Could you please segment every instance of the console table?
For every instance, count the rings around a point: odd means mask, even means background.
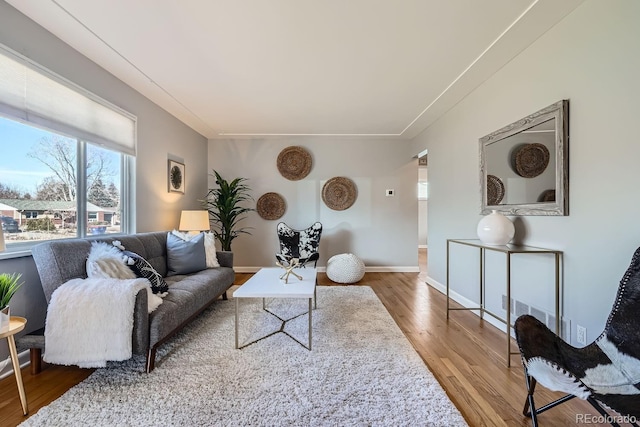
[[[512,274],[511,269],[511,257],[515,254],[554,254],[555,262],[555,333],[560,336],[560,326],[561,322],[560,313],[560,272],[562,251],[537,247],[507,244],[508,245],[487,245],[476,239],[447,239],[446,260],[446,269],[447,321],[449,318],[449,312],[453,310],[478,310],[482,319],[485,313],[506,324],[507,346],[507,366],[511,367],[511,355],[520,353],[511,351],[511,278]],[[451,244],[457,244],[475,247],[479,249],[480,307],[462,308],[450,307],[450,248]],[[484,296],[485,290],[485,254],[486,250],[504,253],[506,256],[506,319],[493,313],[485,308],[485,300]]]

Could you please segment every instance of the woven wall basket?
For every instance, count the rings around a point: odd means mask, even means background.
[[[327,207],[334,210],[345,210],[353,205],[357,197],[357,188],[355,184],[351,179],[344,177],[334,177],[327,181],[322,188],[322,198]]]
[[[548,189],[550,190],[546,190],[542,193],[541,194],[538,199],[538,202],[555,202],[556,198],[555,191],[555,189]]]
[[[273,192],[267,192],[258,199],[256,209],[260,217],[267,220],[275,220],[280,218],[284,215],[286,208],[286,202],[280,194]]]
[[[533,178],[543,173],[549,164],[550,154],[546,146],[539,143],[530,143],[515,151],[513,163],[517,174],[526,178]]]
[[[309,174],[312,166],[312,158],[309,152],[301,146],[291,146],[282,150],[279,154],[277,160],[277,167],[281,175],[287,179],[292,180],[301,180]]]
[[[498,205],[502,200],[505,194],[505,190],[503,182],[497,177],[493,175],[487,175],[487,205],[491,206],[494,205]]]

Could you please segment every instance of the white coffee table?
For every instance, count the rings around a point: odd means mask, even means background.
[[[291,273],[287,283],[279,277],[285,272],[282,268],[274,267],[272,268],[262,268],[238,289],[234,291],[233,296],[235,300],[235,349],[243,348],[277,333],[282,332],[309,350],[312,346],[312,303],[315,299],[317,272],[315,268],[300,268],[293,271],[303,277],[302,281]],[[279,330],[239,347],[238,337],[239,321],[239,302],[240,298],[263,298],[263,309],[283,322]],[[308,322],[308,347],[291,335],[284,331],[284,324],[307,313],[301,314],[289,319],[283,319],[266,309],[265,298],[305,298],[309,299]]]

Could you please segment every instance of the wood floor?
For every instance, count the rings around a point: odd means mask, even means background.
[[[359,284],[371,286],[468,422],[472,426],[529,426],[531,421],[521,414],[525,393],[523,374],[518,357],[512,357],[512,368],[507,368],[505,362],[506,343],[504,333],[484,322],[471,312],[463,311],[452,312],[448,323],[446,319],[446,301],[444,295],[425,284],[426,272],[426,256],[423,249],[420,254],[422,273],[367,273]],[[30,412],[33,414],[89,375],[92,370],[57,366],[43,364],[43,372],[33,377],[26,367],[22,371]],[[0,427],[16,426],[25,419],[22,415],[15,379],[11,376],[0,381]],[[596,414],[591,407],[577,398],[538,416],[542,427],[577,425],[576,414]],[[560,396],[556,393],[550,393],[539,385],[537,402],[544,403]],[[324,274],[319,274],[319,285],[333,285]],[[248,280],[249,274],[237,274],[236,285]]]

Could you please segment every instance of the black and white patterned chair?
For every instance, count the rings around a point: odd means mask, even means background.
[[[277,230],[280,246],[280,253],[276,254],[276,258],[280,263],[287,264],[294,258],[298,259],[301,266],[313,262],[314,268],[319,258],[319,244],[322,231],[322,224],[318,222],[303,230],[296,230],[290,227],[281,221],[277,226]]]
[[[515,332],[525,371],[527,397],[523,413],[532,418],[533,425],[537,427],[537,415],[575,397],[586,400],[612,425],[617,426],[618,420],[634,425],[640,420],[640,247],[635,252],[629,266],[620,283],[615,301],[603,332],[594,342],[583,348],[576,348],[566,343],[535,318],[528,315],[520,316],[515,323]],[[533,396],[537,382],[552,390],[569,394],[540,408],[535,408]],[[606,410],[614,410],[617,414],[609,415]]]

